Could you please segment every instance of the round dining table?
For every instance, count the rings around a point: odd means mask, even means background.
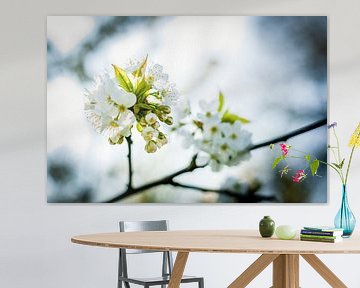
[[[305,259],[328,283],[332,287],[341,288],[348,287],[314,254],[360,254],[360,236],[356,235],[337,243],[331,243],[300,241],[298,238],[290,240],[282,240],[275,238],[262,238],[256,230],[196,230],[182,231],[120,232],[110,233],[101,233],[75,236],[70,239],[73,243],[100,247],[147,250],[166,251],[178,252],[177,254],[168,288],[179,288],[189,254],[194,252],[215,253],[261,254],[259,258],[254,262],[230,284],[227,288],[240,288],[245,287],[254,279],[268,266],[272,263],[273,267],[272,288],[299,288],[299,256]]]

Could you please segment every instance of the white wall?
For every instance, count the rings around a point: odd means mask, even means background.
[[[359,14],[360,2],[356,0],[331,1],[327,0],[310,1],[265,1],[255,0],[241,1],[224,0],[219,2],[184,0],[130,1],[116,0],[93,1],[21,1],[15,0],[2,3],[0,22],[0,85],[1,89],[0,116],[1,129],[0,152],[0,287],[20,288],[116,287],[116,250],[93,248],[71,244],[70,237],[75,234],[117,230],[118,219],[155,219],[166,218],[171,221],[173,229],[196,229],[255,228],[259,219],[264,215],[270,214],[279,223],[289,223],[296,226],[316,222],[331,223],[340,202],[340,184],[335,174],[330,177],[330,204],[321,206],[307,205],[206,205],[173,206],[161,205],[47,205],[46,200],[46,161],[45,154],[46,116],[46,42],[45,35],[46,15],[116,14],[121,15],[183,14],[296,15],[329,15],[330,71],[330,120],[338,121],[344,145],[359,119],[360,95],[360,19]],[[192,254],[186,272],[206,276],[206,287],[213,288],[225,287],[257,256]],[[350,287],[360,287],[360,278],[357,274],[360,255],[321,256]],[[354,212],[360,220],[360,185],[357,178],[360,172],[360,150],[356,156],[349,187],[350,199]],[[328,286],[303,262],[301,268],[301,287],[324,287]],[[270,287],[269,269],[248,287]],[[147,269],[135,258],[139,269]]]

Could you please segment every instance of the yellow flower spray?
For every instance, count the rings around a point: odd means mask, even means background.
[[[352,149],[351,152],[347,169],[345,181],[345,186],[346,184],[348,179],[349,171],[353,156],[356,147],[360,148],[360,121],[357,127],[352,135],[350,139],[349,146],[353,148]]]
[[[350,140],[349,145],[351,147],[360,147],[360,121]]]

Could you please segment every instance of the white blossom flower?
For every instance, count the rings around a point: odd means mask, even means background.
[[[136,97],[133,93],[129,93],[119,86],[114,77],[111,77],[107,72],[102,75],[95,77],[95,86],[93,90],[86,90],[85,95],[89,102],[89,103],[94,104],[107,102],[108,103],[114,102],[120,106],[124,106],[128,108],[132,107],[136,102]]]
[[[196,148],[200,151],[207,152],[205,153],[211,154],[215,153],[214,150],[216,150],[216,147],[214,147],[214,142],[207,138],[201,137],[195,140],[192,140],[192,143],[194,143]]]
[[[200,121],[208,123],[214,122],[215,123],[220,123],[221,121],[221,116],[219,112],[217,110],[218,103],[217,101],[213,101],[207,102],[203,100],[199,102],[199,105],[202,111],[202,113],[198,113],[197,116],[198,117]]]
[[[110,104],[102,103],[97,103],[99,104],[95,105],[95,109],[87,115],[91,115],[90,118],[93,117],[93,125],[96,129],[98,133],[102,133],[107,127],[112,120],[118,115],[118,111],[116,107],[114,105]]]
[[[134,113],[129,110],[124,111],[126,112],[121,113],[119,118],[111,121],[107,127],[106,126],[106,131],[108,135],[110,140],[114,143],[117,143],[122,137],[126,137],[130,136],[131,130],[132,127],[135,122],[135,118]]]
[[[224,122],[223,113],[218,111],[219,102],[215,101],[208,102],[202,101],[200,102],[201,113],[197,113],[196,117],[185,109],[185,118],[180,120],[176,130],[183,136],[188,145],[191,144],[195,147],[198,154],[197,161],[197,165],[209,165],[213,171],[217,171],[221,170],[223,166],[234,166],[250,158],[250,154],[248,149],[251,144],[251,134],[247,131],[243,129],[239,121],[232,123]]]
[[[242,130],[241,124],[238,120],[232,124],[228,123],[223,123],[222,125],[222,129],[221,129],[227,141],[231,148],[236,150],[241,151],[247,148],[251,143],[251,133],[243,129]]]
[[[150,125],[151,125],[155,124],[158,120],[158,118],[156,114],[152,113],[148,113],[145,117],[145,121]]]
[[[147,78],[152,85],[153,85],[155,89],[159,90],[163,90],[165,89],[167,84],[168,84],[168,74],[164,73],[163,72],[163,68],[162,66],[158,64],[153,64],[155,65],[149,65],[148,69],[147,70]]]
[[[137,59],[129,59],[127,63],[125,64],[123,69],[128,73],[132,73],[137,70],[140,66],[142,62]]]
[[[159,133],[158,132],[157,130],[149,126],[148,126],[144,128],[142,132],[142,136],[146,142],[148,142],[157,138]]]
[[[123,90],[107,72],[95,79],[95,86],[93,90],[86,90],[85,95],[88,101],[85,105],[85,112],[89,120],[97,132],[100,133],[106,132],[112,142],[117,143],[121,137],[126,137],[130,135],[130,131],[135,121],[135,116],[128,108],[134,105],[136,101],[136,96]]]
[[[95,78],[95,84],[93,90],[85,90],[85,96],[87,100],[84,107],[86,116],[97,132],[101,133],[112,119],[117,116],[118,112],[116,107],[111,102],[109,94],[112,92],[110,88],[109,82],[110,76],[106,73],[105,75],[99,76]]]
[[[232,148],[227,141],[226,137],[221,140],[223,141],[218,143],[219,150],[218,151],[218,157],[222,163],[226,164],[228,166],[234,166],[230,164],[236,163],[232,161],[238,158],[239,150],[233,149]]]
[[[163,97],[163,104],[166,105],[170,106],[174,106],[177,104],[178,100],[179,96],[178,98],[179,93],[177,89],[175,88],[175,84],[171,83],[167,83],[161,93]]]
[[[222,124],[220,119],[217,119],[216,123],[214,117],[211,121],[203,123],[203,135],[204,139],[211,139],[212,141],[216,141],[220,139],[222,136]]]
[[[106,134],[109,138],[110,144],[121,144],[124,137],[129,137],[132,132],[132,128],[136,122],[138,128],[146,142],[146,151],[152,153],[162,146],[168,143],[168,138],[161,130],[164,124],[173,126],[174,119],[172,112],[178,98],[178,92],[174,84],[170,82],[168,74],[164,73],[162,65],[156,64],[148,65],[148,56],[141,61],[134,59],[130,59],[126,65],[121,67],[113,64],[114,74],[105,73],[95,78],[94,88],[85,91],[86,100],[85,107],[85,112],[89,121],[93,126],[97,132]]]
[[[119,109],[120,111],[124,111],[128,108],[130,108],[136,104],[137,99],[135,95],[135,94],[127,92],[121,88],[119,89],[114,91],[112,95],[111,96],[111,100],[113,100],[118,106],[119,104]]]

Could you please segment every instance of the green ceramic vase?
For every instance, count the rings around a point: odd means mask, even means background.
[[[270,216],[264,216],[264,217],[259,223],[259,231],[262,237],[272,237],[274,233],[275,229],[275,223],[271,218]]]

